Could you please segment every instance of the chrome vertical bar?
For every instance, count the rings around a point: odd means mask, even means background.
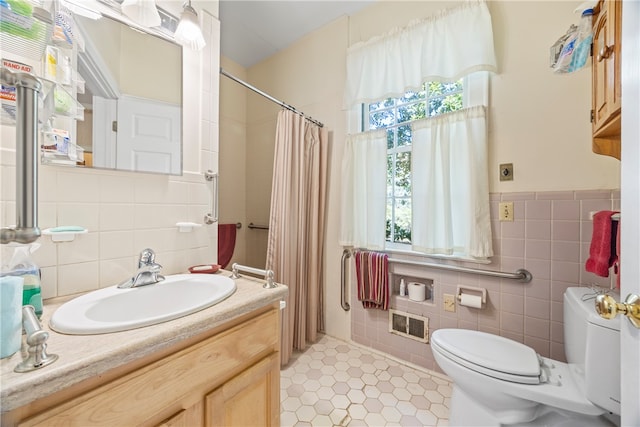
[[[41,233],[37,225],[38,214],[37,210],[38,158],[39,149],[38,140],[38,94],[41,89],[41,82],[31,74],[23,73],[14,73],[3,67],[0,77],[1,83],[16,87],[16,228],[3,228],[0,232],[0,243],[4,244],[12,242],[25,243],[31,243],[38,239]]]
[[[342,256],[341,263],[341,305],[344,311],[350,311],[350,304],[346,300],[346,286],[347,282],[346,275],[347,268],[346,267],[347,260],[351,257],[351,251],[348,249],[344,249]]]

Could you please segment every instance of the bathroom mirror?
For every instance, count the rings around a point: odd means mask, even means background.
[[[85,166],[89,167],[179,175],[182,171],[182,47],[160,36],[146,33],[106,16],[96,20],[77,15],[73,17],[85,42],[84,51],[78,51],[78,73],[85,82],[85,92],[78,95],[78,101],[85,107],[84,120],[77,122],[77,144],[84,149]]]

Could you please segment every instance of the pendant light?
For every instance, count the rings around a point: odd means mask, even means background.
[[[205,45],[205,41],[198,20],[197,14],[195,10],[191,5],[191,0],[183,5],[183,11],[177,28],[174,35],[176,42],[186,47],[196,50],[201,50]]]
[[[123,0],[121,7],[122,13],[138,24],[147,27],[156,27],[161,25],[161,19],[157,9],[155,0]]]

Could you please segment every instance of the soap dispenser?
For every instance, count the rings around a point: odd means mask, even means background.
[[[403,277],[402,279],[401,277],[400,286],[400,290],[399,292],[400,296],[405,296],[407,295],[407,291],[406,284]]]

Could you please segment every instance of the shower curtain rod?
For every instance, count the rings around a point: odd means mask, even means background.
[[[302,116],[307,120],[319,126],[323,128],[324,124],[306,115],[302,112],[298,110],[294,107],[286,103],[275,98],[259,89],[244,81],[232,75],[227,72],[222,68],[220,68],[220,74],[221,74],[257,93],[277,104],[293,112]]]

